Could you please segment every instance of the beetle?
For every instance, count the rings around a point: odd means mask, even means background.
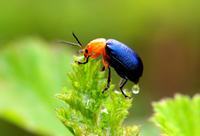
[[[80,50],[80,52],[84,54],[85,61],[83,62],[77,61],[78,64],[86,64],[89,60],[89,58],[95,59],[100,57],[101,55],[102,57],[103,66],[102,71],[108,69],[107,85],[106,86],[102,92],[103,94],[110,87],[111,77],[111,71],[110,67],[113,67],[117,73],[121,78],[121,80],[119,86],[120,90],[125,97],[129,97],[124,93],[123,88],[124,86],[127,82],[129,80],[136,84],[138,84],[139,80],[142,75],[143,71],[143,63],[141,59],[137,53],[126,45],[125,44],[114,39],[110,39],[106,40],[105,38],[98,38],[91,41],[83,48],[83,44],[82,44],[74,33],[72,33],[73,37],[75,38],[78,43],[76,43],[65,41],[60,41],[60,43],[64,43],[65,44],[78,46],[84,49]]]

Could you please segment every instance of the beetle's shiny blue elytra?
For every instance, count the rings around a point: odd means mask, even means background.
[[[112,39],[108,39],[106,42],[106,48],[105,46],[106,52],[106,54],[110,57],[109,62],[110,66],[112,66],[115,70],[122,78],[127,79],[137,84],[139,80],[139,79],[142,75],[143,71],[143,65],[142,61],[136,52],[135,52],[130,48],[124,44],[116,40]]]

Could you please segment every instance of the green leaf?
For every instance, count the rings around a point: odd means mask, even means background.
[[[34,133],[42,135],[70,135],[70,132],[64,127],[60,121],[56,118],[55,109],[58,105],[58,103],[54,97],[55,93],[57,93],[63,85],[66,80],[65,78],[66,72],[70,70],[69,66],[71,58],[70,57],[71,52],[65,52],[60,48],[56,48],[48,46],[45,42],[39,39],[35,38],[28,38],[28,39],[15,42],[8,45],[0,50],[0,117],[25,129]]]
[[[97,135],[102,136],[106,135],[117,136],[134,136],[139,135],[139,130],[137,126],[124,126],[123,123],[124,119],[128,116],[128,110],[132,105],[132,99],[128,99],[123,96],[121,92],[114,90],[114,84],[103,94],[102,91],[106,85],[106,78],[105,72],[100,72],[101,61],[91,60],[87,64],[81,65],[73,64],[72,67],[73,68],[72,72],[68,74],[68,76],[71,82],[72,87],[70,88],[68,87],[64,88],[62,93],[57,94],[57,98],[63,101],[65,105],[61,106],[62,107],[57,108],[57,112],[58,118],[62,121],[65,126],[71,130],[71,132],[78,136],[87,135]],[[75,58],[76,60],[80,58]]]
[[[200,95],[196,95],[192,98],[189,98],[189,96],[181,95],[175,95],[175,99],[165,99],[159,102],[153,103],[154,110],[154,114],[152,118],[153,122],[159,127],[165,135],[170,136],[199,136],[200,134],[200,124],[199,126],[200,120]]]

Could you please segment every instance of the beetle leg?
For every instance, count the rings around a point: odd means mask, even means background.
[[[131,98],[125,94],[123,90],[124,85],[126,84],[128,80],[127,79],[123,79],[123,77],[120,83],[120,89],[122,93],[126,98],[128,97]]]
[[[88,63],[89,57],[88,58],[87,56],[86,61],[82,62],[78,61],[74,61],[79,64],[84,64]]]
[[[125,80],[124,78],[121,78],[119,83],[119,87],[122,85]]]
[[[108,68],[108,72],[107,85],[102,92],[103,93],[110,87],[111,75],[111,71],[109,66]]]
[[[101,70],[101,71],[105,71],[105,66],[103,66]]]

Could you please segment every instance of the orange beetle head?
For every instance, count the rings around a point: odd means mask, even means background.
[[[95,59],[96,58],[103,54],[103,53],[105,50],[106,43],[106,39],[102,38],[100,38],[90,41],[82,51],[83,51],[85,57],[90,57]]]
[[[97,38],[99,39],[95,39],[91,41],[87,44],[85,48],[79,51],[81,53],[83,53],[86,58],[90,57],[95,59],[96,58],[100,56],[101,55],[103,55],[104,58],[106,56],[105,49],[106,43],[106,39],[102,38]],[[82,48],[83,46],[77,37],[73,32],[72,34],[74,38],[75,38],[78,43],[76,43],[65,41],[59,41],[59,43],[61,43],[74,46],[78,46]]]
[[[86,58],[90,57],[94,59],[99,57],[101,55],[104,57],[102,58],[104,67],[107,68],[109,67],[109,62],[108,64],[109,57],[106,53],[105,49],[106,45],[106,39],[102,38],[97,38],[99,39],[95,39],[89,42],[84,49],[80,50],[79,52],[84,54],[85,59]],[[75,43],[67,41],[58,41],[58,43],[62,43],[67,45],[78,46],[81,48],[83,48],[83,46],[77,37],[73,32],[72,34],[74,38],[75,38],[78,43]]]

